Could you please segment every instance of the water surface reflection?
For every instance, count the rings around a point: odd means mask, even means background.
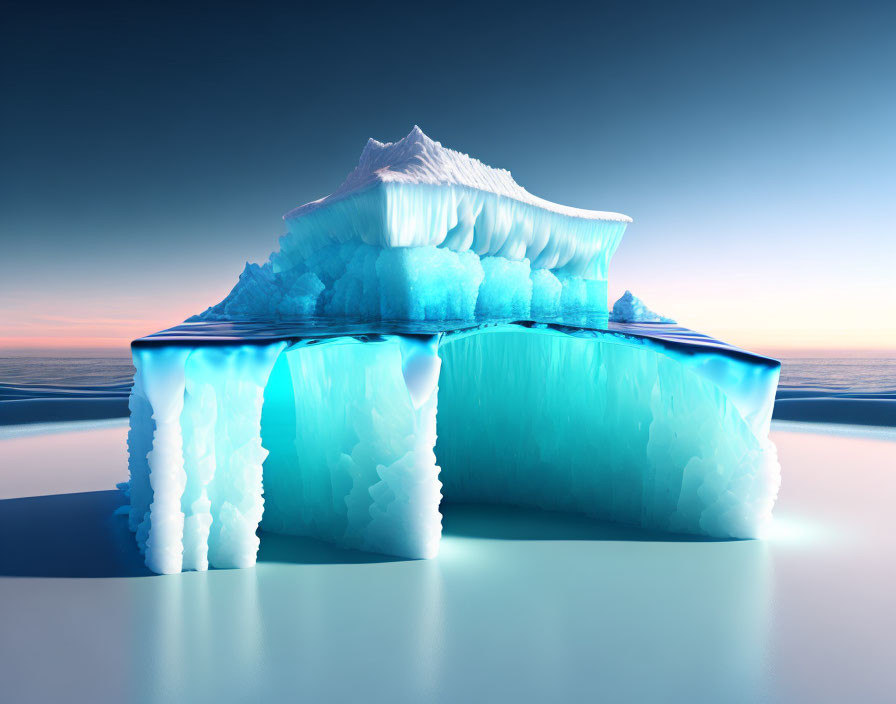
[[[434,561],[403,561],[346,551],[309,540],[265,536],[257,569],[166,576],[142,581],[131,590],[134,624],[129,630],[134,691],[142,699],[161,702],[175,692],[198,698],[300,697],[306,700],[461,701],[516,697],[521,700],[602,696],[659,697],[694,687],[729,701],[759,697],[764,686],[770,592],[767,545],[758,541],[710,541],[652,535],[572,517],[526,510],[446,506],[442,555]]]

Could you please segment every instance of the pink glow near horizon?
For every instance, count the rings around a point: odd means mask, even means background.
[[[132,340],[172,326],[183,320],[194,312],[188,304],[160,306],[151,311],[135,310],[131,316],[123,316],[110,305],[98,310],[103,304],[93,303],[97,315],[47,315],[35,309],[29,313],[28,308],[0,311],[0,349],[67,349],[78,348],[127,349]]]
[[[896,354],[896,326],[878,324],[882,321],[855,319],[842,321],[835,326],[831,324],[829,309],[814,313],[810,311],[798,321],[786,314],[771,315],[760,308],[740,313],[737,321],[731,317],[729,306],[719,299],[694,299],[687,296],[650,296],[642,291],[645,301],[661,313],[674,317],[683,325],[747,349],[784,356],[836,350],[842,355],[883,356]],[[163,311],[158,307],[151,311],[135,311],[133,317],[124,317],[97,310],[97,316],[46,315],[35,311],[33,317],[21,309],[13,315],[4,310],[0,319],[0,349],[35,349],[48,351],[80,348],[126,350],[132,340],[176,324],[201,308],[188,304],[168,304]],[[611,286],[611,301],[622,293]],[[666,305],[654,304],[660,297]]]
[[[662,266],[666,256],[661,253],[660,262],[646,261],[621,247],[612,264],[608,296],[611,304],[628,288],[651,308],[678,321],[682,325],[752,351],[792,355],[801,350],[836,350],[881,356],[896,355],[896,299],[889,281],[872,267],[881,267],[880,258],[865,258],[864,275],[854,272],[848,285],[829,286],[825,277],[790,274],[772,259],[764,265],[767,271],[741,264],[738,269],[726,265],[722,255],[714,265],[705,255],[688,268]],[[126,349],[132,340],[174,325],[226,296],[242,266],[209,262],[193,268],[187,256],[181,262],[173,262],[168,269],[150,266],[125,273],[113,268],[73,279],[69,272],[36,274],[29,292],[15,286],[0,292],[0,349],[44,349],[85,348]]]

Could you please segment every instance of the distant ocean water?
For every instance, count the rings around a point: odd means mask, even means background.
[[[886,426],[896,427],[896,358],[795,358],[783,360],[774,413],[776,419]]]
[[[70,356],[28,356],[18,353],[5,356],[0,353],[0,425],[54,421],[81,420],[121,417],[128,415],[128,400],[134,369],[129,356],[102,354],[87,355],[83,353]]]
[[[896,392],[896,357],[892,358],[803,358],[783,359],[779,385],[779,389],[819,390],[836,393],[863,393]]]
[[[134,370],[129,355],[103,353],[62,356],[32,356],[0,353],[0,425],[65,420],[123,417],[128,413],[127,401]],[[896,357],[888,358],[795,358],[782,360],[782,369],[775,409],[775,419],[896,426]]]

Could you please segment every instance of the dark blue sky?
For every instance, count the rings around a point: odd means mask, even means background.
[[[284,211],[332,191],[354,165],[366,139],[397,140],[417,122],[433,139],[511,171],[534,194],[573,206],[622,211],[635,218],[611,267],[611,295],[630,287],[651,305],[693,327],[759,347],[896,347],[894,276],[896,229],[896,10],[889,4],[719,2],[681,3],[595,3],[588,7],[513,4],[391,4],[292,6],[216,3],[20,3],[0,25],[2,110],[0,130],[0,246],[5,268],[0,287],[0,336],[40,342],[39,338],[116,340],[170,324],[215,302],[229,290],[246,260],[263,260],[276,245]]]

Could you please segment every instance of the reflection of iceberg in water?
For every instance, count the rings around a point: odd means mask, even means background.
[[[698,688],[703,700],[748,701],[762,700],[769,677],[767,668],[770,584],[768,545],[762,541],[720,542],[674,539],[567,516],[525,509],[447,508],[443,555],[436,561],[354,561],[353,554],[300,538],[293,552],[276,556],[285,565],[269,561],[264,548],[257,570],[205,573],[172,580],[137,580],[130,652],[133,669],[132,685],[142,701],[163,701],[174,692],[197,701],[269,697],[315,701],[353,701],[361,692],[375,701],[573,700],[599,691],[608,699],[662,699],[664,694]]]
[[[188,323],[134,342],[135,383],[131,399],[130,525],[151,569],[163,573],[254,565],[258,544],[256,529],[320,538],[347,547],[413,558],[435,557],[440,537],[440,500],[484,501],[573,512],[650,529],[720,537],[757,537],[770,519],[780,471],[768,433],[779,364],[668,324],[607,324],[606,281],[608,262],[629,219],[623,215],[567,208],[530,196],[505,173],[447,149],[416,131],[394,145],[368,144],[358,167],[335,194],[291,212],[280,249],[264,267],[249,267],[228,298]]]
[[[464,677],[443,680],[445,701],[477,700],[487,691],[500,701],[565,701],[597,699],[611,701],[659,701],[682,698],[686,692],[699,701],[761,701],[768,682],[767,662],[771,579],[768,546],[764,541],[720,542],[670,538],[608,524],[596,525],[575,517],[521,510],[457,506],[446,510],[443,554],[439,559],[445,579],[445,621],[467,638],[444,639],[441,656],[446,663],[465,661]]]
[[[260,608],[258,574],[253,570],[241,570],[220,574],[201,573],[184,579],[162,580],[146,589],[134,587],[134,622],[129,630],[132,635],[131,647],[135,668],[132,685],[139,701],[171,701],[173,697],[185,701],[206,701],[210,699],[209,684],[214,683],[221,701],[251,701],[258,689],[257,673],[264,669],[264,635]]]
[[[436,697],[443,632],[442,579],[438,562],[339,563],[345,551],[327,546],[313,548],[300,541],[287,557],[292,569],[262,560],[257,570],[200,573],[177,579],[150,580],[134,587],[134,617],[128,654],[133,666],[131,685],[139,702],[186,701],[255,701],[264,693],[285,701],[353,701],[369,687],[379,693],[398,687],[407,701],[432,701]]]

